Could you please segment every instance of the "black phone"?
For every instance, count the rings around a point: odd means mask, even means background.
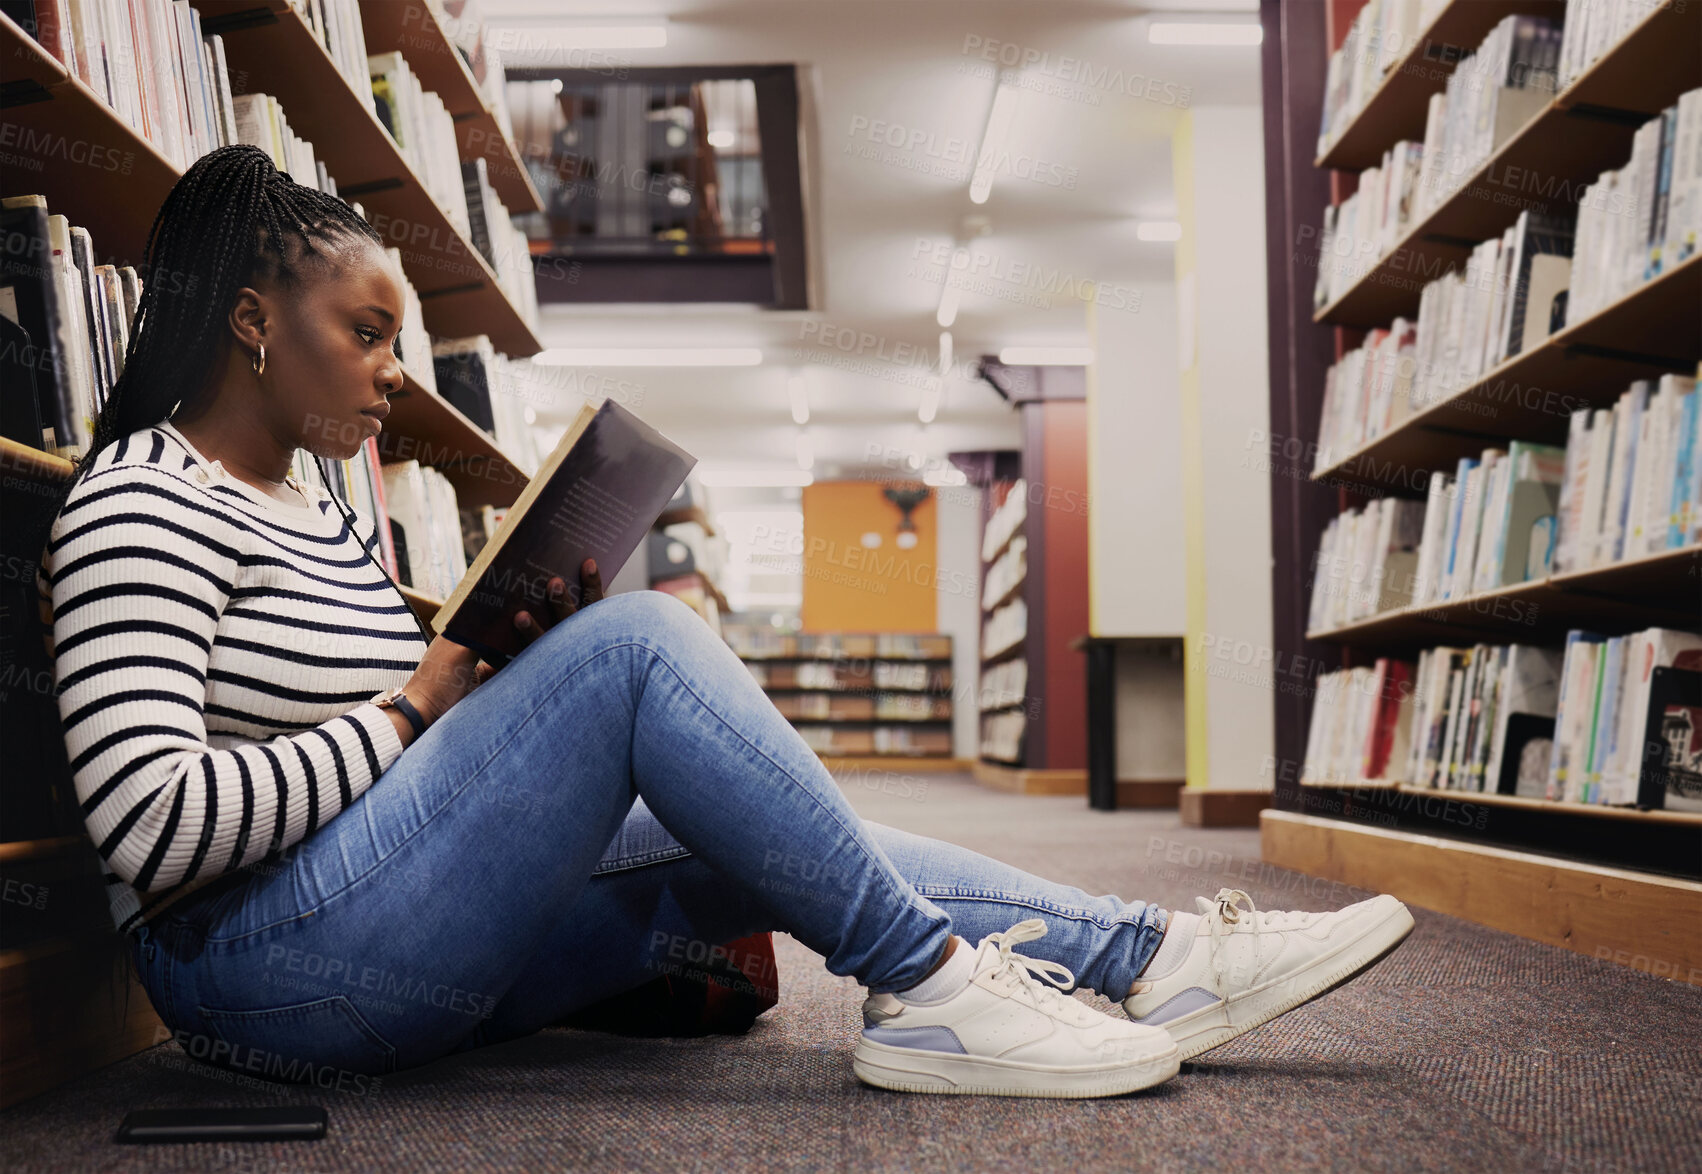
[[[119,1127],[116,1141],[120,1143],[150,1143],[233,1140],[256,1141],[323,1139],[327,1131],[327,1111],[317,1105],[249,1108],[211,1108],[140,1110],[128,1113]]]

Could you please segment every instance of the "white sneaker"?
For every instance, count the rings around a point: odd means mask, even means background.
[[[1177,1042],[1182,1060],[1190,1059],[1342,985],[1396,949],[1415,925],[1405,905],[1387,894],[1330,913],[1258,912],[1245,891],[1222,889],[1214,901],[1197,898],[1200,914],[1191,942],[1180,956],[1162,947],[1147,969],[1162,960],[1175,963],[1156,976],[1142,976],[1122,1005],[1132,1021],[1165,1028]]]
[[[1044,936],[1046,923],[1032,918],[982,940],[974,957],[974,978],[959,992],[934,1004],[909,1004],[890,994],[873,995],[863,1004],[865,1027],[854,1053],[853,1068],[858,1079],[879,1087],[910,1092],[1076,1098],[1112,1096],[1156,1085],[1179,1072],[1180,1054],[1167,1032],[1113,1018],[1061,992],[1075,985],[1072,973],[1060,965],[1012,953],[1012,946]],[[1037,975],[1060,985],[1061,990],[1035,980]]]

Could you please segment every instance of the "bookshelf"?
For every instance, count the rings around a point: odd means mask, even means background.
[[[9,916],[0,962],[0,1105],[9,1105],[165,1038],[141,987],[122,975],[123,942],[113,933],[96,856],[80,826],[61,745],[51,754],[58,723],[50,692],[13,688],[7,733],[12,789],[34,778],[52,798],[10,808],[5,841],[0,842],[0,880],[48,885],[53,897],[37,926]],[[389,243],[400,245],[408,278],[420,292],[427,330],[451,338],[486,332],[496,347],[518,357],[539,351],[539,343],[484,261],[429,198],[371,112],[345,81],[287,0],[200,1],[205,32],[225,36],[232,75],[245,74],[248,89],[270,91],[290,108],[294,129],[312,142],[346,198],[360,201]],[[89,230],[101,258],[138,263],[155,215],[181,172],[8,17],[0,13],[0,54],[7,62],[5,105],[9,147],[36,165],[8,167],[5,195],[42,192],[52,211]],[[528,480],[516,461],[457,408],[406,369],[378,444],[383,461],[415,459],[442,469],[464,505],[512,505]],[[0,436],[0,494],[7,555],[29,565],[28,580],[11,583],[3,635],[10,665],[52,678],[45,645],[36,645],[34,568],[40,552],[22,549],[15,540],[38,516],[54,485],[72,474],[71,462]],[[470,75],[446,99],[458,122],[463,153],[479,143],[500,196],[516,212],[539,206],[503,176],[504,158],[525,178],[513,144],[492,140]],[[401,48],[432,85],[448,66],[414,59],[455,53],[427,8],[374,1],[361,7],[427,21],[396,46],[391,25],[368,15],[367,41]],[[26,716],[49,735],[24,746],[11,722]],[[441,601],[405,588],[402,594],[427,621]],[[422,239],[396,240],[395,224]]]
[[[953,679],[952,674],[952,636],[942,634],[834,633],[779,634],[730,625],[725,631],[730,644],[779,711],[824,759],[947,760],[952,758]]]
[[[1272,462],[1274,653],[1327,668],[1369,667],[1375,659],[1446,645],[1523,643],[1558,648],[1570,628],[1589,628],[1611,636],[1659,626],[1695,632],[1702,624],[1702,545],[1693,544],[1427,604],[1401,607],[1333,628],[1308,631],[1306,605],[1322,530],[1336,514],[1379,495],[1422,496],[1429,476],[1514,440],[1564,444],[1571,410],[1611,408],[1632,381],[1693,372],[1702,356],[1702,257],[1691,256],[1347,452],[1315,457],[1326,370],[1361,341],[1359,331],[1415,315],[1423,287],[1514,224],[1522,210],[1565,213],[1601,171],[1625,167],[1637,128],[1702,82],[1702,7],[1657,5],[1492,150],[1470,176],[1329,304],[1314,310],[1311,294],[1320,259],[1308,237],[1322,207],[1354,191],[1354,172],[1375,165],[1398,140],[1422,141],[1429,97],[1443,89],[1454,62],[1436,57],[1447,45],[1463,56],[1509,14],[1563,18],[1567,6],[1534,0],[1451,0],[1375,89],[1361,110],[1321,153],[1308,148],[1322,119],[1325,66],[1362,4],[1288,5],[1262,0],[1271,361],[1271,428],[1307,451]],[[1376,780],[1300,781],[1313,697],[1307,690],[1273,691],[1277,716],[1276,805],[1261,821],[1264,859],[1585,953],[1645,959],[1632,965],[1702,977],[1702,860],[1696,848],[1702,813],[1551,800]]]
[[[1576,203],[1579,190],[1602,171],[1625,163],[1634,129],[1689,89],[1702,85],[1702,55],[1695,51],[1702,38],[1702,6],[1680,5],[1657,7],[1624,38],[1494,151],[1435,209],[1334,301],[1314,314],[1315,322],[1371,328],[1417,310],[1421,285],[1464,260],[1472,245],[1502,233],[1525,210],[1559,210]],[[1377,155],[1404,136],[1391,127],[1376,127]],[[1551,5],[1516,4],[1484,6],[1540,15]],[[1453,0],[1449,9],[1476,9],[1476,0]],[[1367,123],[1359,137],[1370,141],[1375,124]]]
[[[426,328],[441,338],[487,334],[497,350],[518,357],[536,354],[543,346],[497,281],[495,272],[428,193],[378,119],[370,101],[353,91],[299,12],[285,0],[197,0],[205,33],[223,36],[234,85],[242,74],[241,92],[264,92],[276,97],[290,115],[293,130],[311,142],[346,199],[359,201],[387,244],[401,249],[405,270],[421,296]],[[401,10],[413,17],[430,16],[425,6],[369,0],[361,5],[363,23],[380,13]],[[401,47],[412,69],[421,52],[411,31]],[[369,51],[376,51],[373,31],[367,33]],[[432,57],[428,36],[425,60]]]
[[[1555,405],[1607,407],[1629,381],[1686,369],[1681,355],[1702,352],[1702,322],[1693,311],[1702,301],[1702,255],[1695,255],[1582,321],[1558,331],[1530,350],[1516,355],[1445,399],[1427,407],[1310,476],[1312,480],[1367,489],[1398,488],[1416,470],[1444,468],[1509,435],[1552,443],[1565,441],[1566,419]]]

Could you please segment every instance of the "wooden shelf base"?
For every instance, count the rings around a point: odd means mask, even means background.
[[[973,764],[972,773],[977,782],[992,789],[1024,794],[1043,795],[1087,795],[1087,773],[1085,769],[1036,769],[1001,765],[982,760]]]
[[[1262,857],[1271,864],[1374,892],[1387,892],[1410,904],[1668,978],[1702,987],[1702,884],[1435,836],[1367,827],[1327,818],[1267,809],[1260,820]]]

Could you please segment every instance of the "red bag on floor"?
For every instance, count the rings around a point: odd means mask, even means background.
[[[771,933],[762,933],[727,943],[701,962],[683,962],[647,983],[579,1010],[557,1022],[561,1026],[639,1036],[699,1036],[709,1034],[742,1034],[748,1030],[757,1017],[778,1003],[778,971]]]

